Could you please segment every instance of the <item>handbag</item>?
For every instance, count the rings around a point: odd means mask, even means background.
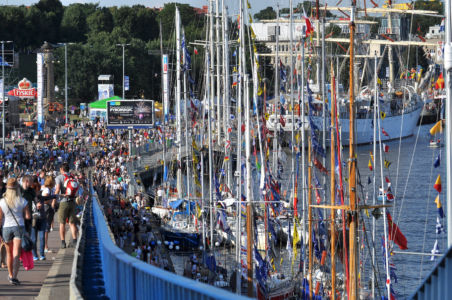
[[[21,235],[22,237],[21,242],[21,246],[23,250],[27,252],[32,250],[33,246],[33,243],[31,239],[28,235],[28,234],[23,232],[23,230],[21,230]],[[18,227],[20,228],[20,226],[14,214],[11,210],[11,208],[7,205],[8,208],[10,213],[13,217]]]

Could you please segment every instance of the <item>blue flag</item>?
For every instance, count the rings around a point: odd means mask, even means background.
[[[439,152],[434,162],[434,167],[436,168],[440,166],[440,163],[441,157]]]

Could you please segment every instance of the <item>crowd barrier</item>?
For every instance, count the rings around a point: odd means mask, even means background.
[[[116,246],[113,240],[103,212],[96,195],[92,190],[93,210],[94,222],[98,233],[99,245],[102,261],[102,268],[104,276],[105,288],[106,295],[111,299],[131,300],[150,299],[192,300],[225,299],[223,300],[238,299],[250,299],[218,288],[177,275],[151,265],[132,257]]]

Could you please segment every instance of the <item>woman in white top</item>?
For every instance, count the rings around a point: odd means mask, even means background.
[[[7,188],[5,193],[0,201],[0,224],[2,224],[2,236],[6,244],[7,254],[8,279],[11,284],[15,285],[19,285],[20,283],[17,276],[20,263],[19,260],[21,249],[21,241],[24,231],[25,233],[24,223],[24,219],[30,219],[31,217],[30,211],[26,208],[27,202],[21,195],[18,183],[15,178],[9,178],[6,187]]]

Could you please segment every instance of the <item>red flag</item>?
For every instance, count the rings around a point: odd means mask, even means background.
[[[198,51],[196,47],[194,49],[194,54],[197,55],[198,55]]]
[[[309,19],[306,14],[305,9],[304,11],[304,6],[303,9],[303,14],[304,14],[303,18],[305,19],[306,25],[306,37],[309,36],[310,36],[310,34],[314,32],[314,30]]]
[[[328,174],[328,171],[327,170],[317,158],[314,158],[313,165],[314,163],[314,166],[318,168],[320,172],[322,172],[326,174]]]
[[[383,144],[383,148],[384,152],[388,153],[389,151],[389,146],[384,143]]]
[[[400,230],[397,224],[393,223],[392,218],[389,212],[386,213],[387,216],[388,224],[388,234],[389,240],[393,240],[395,244],[397,244],[401,250],[405,250],[408,249],[407,244],[407,240],[406,238]]]
[[[320,194],[318,190],[319,189],[315,189],[315,193],[316,199],[317,204],[320,204],[321,203],[321,199]]]
[[[441,193],[442,189],[441,178],[439,174],[435,182],[434,187],[437,191],[439,193]]]
[[[241,131],[243,134],[245,132],[245,128],[246,128],[245,124],[242,124]]]
[[[386,194],[386,197],[388,201],[390,201],[394,200],[394,198],[393,194],[388,191]]]
[[[383,135],[387,136],[388,138],[389,136],[389,135],[384,129],[383,127],[382,130]]]
[[[280,119],[280,123],[284,128],[285,126],[285,120],[281,114]]]
[[[444,89],[445,84],[443,76],[443,73],[441,72],[435,84],[435,89]]]

